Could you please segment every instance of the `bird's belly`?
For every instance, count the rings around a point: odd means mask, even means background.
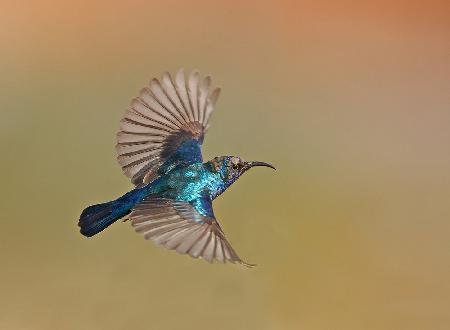
[[[168,175],[161,177],[146,187],[146,195],[156,194],[162,197],[178,200],[191,201],[200,197],[207,191],[209,191],[209,187],[214,178],[208,172],[204,172],[193,169],[189,169],[185,170],[173,172]]]
[[[167,197],[179,200],[191,201],[200,197],[204,194],[206,188],[207,188],[209,181],[207,176],[197,175],[186,177],[181,178],[181,180],[172,180],[168,183],[170,188],[164,193],[168,195]]]
[[[175,185],[169,190],[165,192],[165,195],[170,198],[177,200],[181,200],[190,201],[195,199],[201,196],[204,186],[199,182],[183,182],[185,183]]]

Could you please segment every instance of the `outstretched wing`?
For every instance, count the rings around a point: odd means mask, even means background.
[[[215,218],[212,209],[211,200],[204,198],[199,198],[191,203],[169,199],[149,196],[145,199],[136,205],[129,216],[132,224],[136,231],[144,235],[145,239],[151,239],[157,244],[176,251],[182,254],[188,254],[192,257],[196,258],[200,257],[211,263],[214,259],[223,263],[227,262],[243,264],[247,266],[253,266],[242,261],[226,239],[224,234],[219,224]]]
[[[137,98],[133,99],[120,124],[120,129],[117,135],[117,143],[116,148],[118,155],[117,159],[124,173],[137,186],[150,182],[155,178],[182,163],[189,164],[202,161],[201,146],[204,135],[208,127],[208,122],[220,92],[220,88],[210,89],[211,79],[208,75],[201,82],[198,71],[193,71],[186,82],[183,69],[178,71],[175,82],[168,72],[164,73],[161,80],[152,79],[147,87],[143,88]]]

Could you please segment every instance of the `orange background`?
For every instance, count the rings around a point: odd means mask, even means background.
[[[450,6],[447,1],[181,1],[2,1],[0,13],[0,96],[1,206],[0,329],[448,329],[450,324],[450,42]],[[213,74],[214,82],[224,88],[203,149],[206,160],[225,153],[273,163],[279,171],[252,170],[214,203],[215,213],[240,256],[260,266],[251,270],[231,265],[211,265],[156,247],[135,234],[129,225],[119,223],[89,241],[79,234],[76,223],[84,206],[116,198],[132,187],[115,162],[114,140],[121,115],[131,99],[148,80],[166,70],[173,72],[181,66]]]

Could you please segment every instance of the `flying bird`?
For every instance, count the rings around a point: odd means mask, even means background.
[[[139,96],[133,99],[120,122],[120,128],[117,134],[117,159],[125,175],[130,178],[135,188],[117,199],[109,202],[90,206],[83,210],[78,223],[81,234],[90,238],[120,219],[130,220],[136,232],[162,246],[196,258],[202,258],[211,263],[215,260],[222,262],[238,263],[251,266],[239,257],[226,238],[222,229],[213,212],[212,201],[220,195],[244,173],[253,167],[260,166],[275,168],[268,163],[256,161],[246,161],[236,156],[220,156],[203,163],[201,148],[205,134],[209,127],[209,120],[220,93],[220,88],[211,89],[211,76],[206,76],[203,80],[195,70],[186,78],[182,68],[173,79],[169,73],[164,73],[161,79],[152,79],[149,84],[141,90]]]

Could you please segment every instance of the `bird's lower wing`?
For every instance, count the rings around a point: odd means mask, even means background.
[[[215,218],[212,212],[211,201],[206,199],[199,199],[193,202],[193,205],[187,202],[168,199],[159,197],[149,196],[135,206],[130,215],[132,225],[138,233],[142,233],[145,239],[150,239],[157,244],[182,254],[188,254],[192,257],[197,258],[202,258],[211,263],[214,259],[223,263],[227,262],[243,264],[247,266],[254,266],[241,260],[225,237],[223,232]],[[197,206],[201,211],[197,211]]]

